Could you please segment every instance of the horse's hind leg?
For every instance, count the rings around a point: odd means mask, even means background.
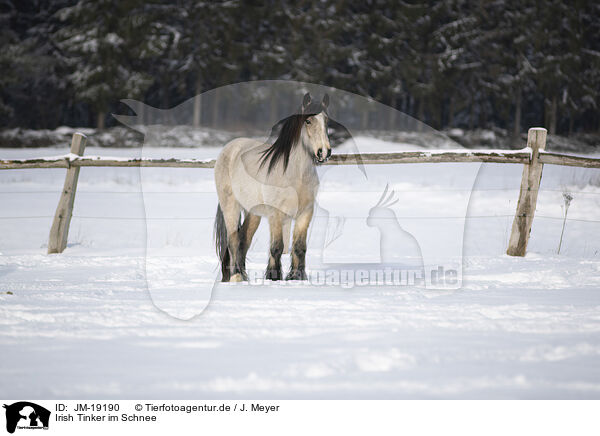
[[[305,270],[305,258],[307,247],[307,231],[313,215],[313,206],[305,210],[296,218],[293,235],[293,240],[291,257],[292,257],[290,272],[289,272],[285,280],[306,280],[307,278]]]
[[[259,215],[252,214],[251,212],[247,212],[240,232],[240,259],[239,263],[242,269],[243,274],[245,274],[245,266],[246,256],[251,244],[254,235],[260,223],[261,219]]]
[[[279,213],[269,217],[270,232],[271,242],[270,247],[269,260],[265,278],[272,280],[281,280],[283,277],[281,265],[281,257],[283,250],[282,219]]]
[[[237,201],[233,200],[228,202],[227,206],[222,208],[227,234],[227,242],[229,254],[229,270],[230,282],[238,282],[246,279],[244,270],[240,262],[241,261],[240,244],[240,219],[241,207]]]

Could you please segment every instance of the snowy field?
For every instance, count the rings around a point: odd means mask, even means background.
[[[511,164],[408,164],[369,166],[365,175],[353,167],[323,167],[318,211],[311,228],[307,259],[309,273],[334,262],[355,269],[392,259],[406,265],[421,258],[424,264],[458,262],[462,280],[459,290],[430,289],[422,284],[392,286],[374,283],[350,287],[306,283],[253,285],[235,284],[215,285],[217,267],[212,238],[212,225],[217,202],[211,169],[82,168],[67,250],[61,255],[46,255],[48,234],[64,179],[63,169],[9,170],[0,173],[0,393],[9,398],[600,398],[600,171],[546,165],[527,257],[514,259],[505,254],[523,166]],[[386,185],[395,191],[394,226],[365,224]],[[261,273],[267,264],[268,225],[263,221],[249,255],[249,270]],[[183,149],[144,149],[143,156],[214,158],[219,148]],[[67,149],[0,149],[0,158],[20,158],[66,154]],[[389,151],[416,147],[357,137],[360,151]],[[142,149],[90,148],[85,155],[140,156]],[[564,191],[573,194],[560,255],[557,250],[562,224]],[[399,248],[390,254],[379,248],[391,238]],[[212,292],[210,303],[204,312],[201,302]]]

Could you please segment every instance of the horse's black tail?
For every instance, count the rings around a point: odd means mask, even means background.
[[[229,281],[230,277],[230,270],[229,266],[230,260],[230,255],[228,247],[228,242],[227,231],[223,214],[220,204],[217,209],[214,227],[214,232],[217,255],[221,264],[222,277],[222,281],[225,282]]]

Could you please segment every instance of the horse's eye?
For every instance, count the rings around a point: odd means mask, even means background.
[[[312,122],[308,119],[305,121],[307,125],[310,125],[311,123]]]

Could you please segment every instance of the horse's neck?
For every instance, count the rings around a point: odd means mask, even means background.
[[[299,180],[302,180],[308,178],[309,180],[313,178],[317,180],[317,173],[312,158],[306,151],[301,143],[297,143],[292,148],[290,152],[290,156],[288,168],[285,173],[289,173],[289,177]]]

